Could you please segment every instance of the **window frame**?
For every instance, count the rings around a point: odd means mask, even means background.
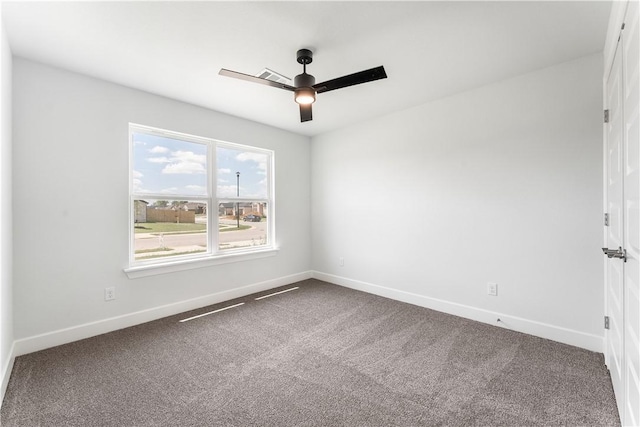
[[[129,278],[141,277],[232,262],[235,262],[275,255],[278,249],[275,245],[275,227],[274,174],[275,152],[272,150],[230,142],[132,123],[129,123],[129,214],[128,218],[129,238],[128,265],[123,269]],[[144,260],[135,260],[135,200],[146,200],[144,199],[167,200],[184,200],[207,203],[207,222],[206,251],[201,253],[170,256]],[[178,193],[172,194],[134,191],[134,137],[135,133],[140,133],[205,145],[206,152],[206,195],[193,196]],[[266,194],[265,198],[219,197],[218,192],[218,169],[216,152],[218,147],[267,155],[266,170]],[[251,202],[267,203],[266,229],[267,239],[264,245],[245,247],[220,249],[219,228],[219,206],[224,200],[236,203]]]

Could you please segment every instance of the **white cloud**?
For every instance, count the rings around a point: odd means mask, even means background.
[[[207,190],[206,186],[194,185],[186,185],[185,188],[187,190],[192,194],[201,195],[205,195]]]
[[[217,188],[217,195],[220,197],[235,197],[237,194],[237,190],[235,185],[218,185]],[[241,191],[242,193],[242,187],[240,187]]]
[[[247,161],[251,160],[256,162],[258,163],[266,161],[266,155],[258,153],[250,152],[242,152],[236,156],[236,159],[240,161]]]
[[[179,150],[171,153],[172,156],[171,161],[186,161],[204,164],[206,163],[206,154],[196,154],[190,151],[183,151]]]
[[[156,146],[149,150],[150,153],[157,154],[161,154],[168,153],[169,151],[168,147]]]
[[[229,174],[231,173],[231,169],[227,168],[219,168],[218,170],[218,174]]]
[[[165,166],[162,171],[163,174],[203,174],[206,172],[204,166],[199,163],[186,161],[182,161],[177,163],[172,163]]]
[[[133,190],[137,192],[141,192],[143,190],[142,187],[142,182],[140,179],[136,178],[134,178],[132,182],[133,184]]]
[[[164,174],[203,174],[207,172],[204,166],[206,163],[206,155],[196,154],[190,151],[179,151],[171,152],[171,158],[164,163],[168,163],[161,172]]]
[[[258,173],[261,174],[266,174],[267,164],[267,156],[264,154],[249,152],[242,152],[236,156],[236,160],[244,162],[248,161],[252,161],[256,163],[259,170]]]
[[[174,194],[178,192],[178,188],[176,187],[169,187],[171,188],[167,188],[160,190],[160,193],[167,194]]]
[[[169,163],[171,160],[166,157],[152,157],[147,159],[149,161],[147,162],[156,163]]]
[[[140,178],[144,176],[142,173],[136,170],[133,170],[133,177],[136,178]],[[134,178],[134,182],[136,181]]]

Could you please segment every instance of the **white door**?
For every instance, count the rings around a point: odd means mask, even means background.
[[[607,229],[606,246],[611,249],[616,249],[624,246],[624,220],[623,197],[624,190],[623,167],[623,121],[622,98],[622,53],[619,42],[607,81],[607,105],[609,112],[609,121],[606,127],[606,165],[607,171],[606,182],[607,210],[609,217],[609,225]],[[619,413],[623,410],[622,401],[620,397],[624,395],[623,357],[624,351],[624,279],[625,265],[624,260],[617,258],[610,258],[607,262],[606,269],[607,273],[606,298],[606,314],[609,318],[609,328],[606,332],[606,357],[619,407]]]
[[[623,139],[625,148],[623,153],[624,163],[624,236],[625,247],[627,251],[627,261],[624,268],[624,359],[623,368],[625,390],[622,395],[624,400],[623,421],[625,425],[640,425],[640,348],[639,344],[640,330],[640,134],[639,130],[640,114],[639,104],[640,94],[640,42],[638,1],[633,1],[628,4],[622,37],[619,43],[622,48],[622,70],[623,82],[622,86],[624,121],[624,132]]]
[[[640,34],[638,2],[630,1],[626,12],[624,28],[621,32],[606,86],[607,96],[606,103],[609,110],[609,122],[606,126],[606,186],[607,208],[610,218],[606,236],[606,244],[609,249],[626,249],[626,261],[619,258],[609,258],[607,262],[606,305],[606,314],[609,318],[609,329],[606,333],[605,356],[611,375],[619,411],[623,425],[640,425],[640,417],[640,213]]]

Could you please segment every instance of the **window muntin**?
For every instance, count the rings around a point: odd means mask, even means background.
[[[130,128],[131,152],[130,185],[131,223],[130,265],[161,264],[181,259],[206,258],[273,248],[272,223],[273,204],[271,198],[273,151],[198,137],[132,124]]]

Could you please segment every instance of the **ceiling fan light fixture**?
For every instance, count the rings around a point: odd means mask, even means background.
[[[298,104],[302,105],[306,105],[314,103],[316,99],[316,94],[314,88],[297,88],[295,91],[295,100]]]
[[[311,50],[307,49],[299,49],[296,54],[297,62],[303,66],[303,72],[295,77],[293,81],[293,85],[288,84],[285,79],[278,78],[274,79],[271,76],[275,74],[270,70],[266,69],[257,76],[250,75],[222,68],[218,73],[221,75],[261,84],[294,92],[294,101],[299,104],[300,116],[301,122],[312,121],[312,104],[315,102],[317,93],[322,93],[377,80],[387,78],[383,65],[378,67],[354,73],[315,84],[315,76],[306,73],[306,66],[312,63],[313,54]],[[278,77],[284,77],[279,74]]]

